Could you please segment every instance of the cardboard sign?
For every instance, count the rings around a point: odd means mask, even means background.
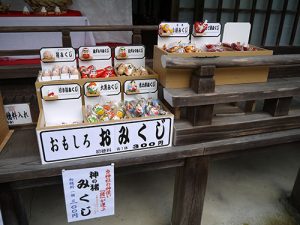
[[[133,64],[137,68],[142,66],[145,67],[145,47],[141,45],[136,45],[138,46],[119,46],[115,48],[115,52],[114,65],[115,69],[119,64],[124,63],[129,63]]]
[[[135,100],[143,98],[148,99],[148,98],[157,99],[158,97],[158,83],[156,79],[131,79],[133,80],[129,80],[125,81],[124,86],[124,100],[127,101]]]
[[[233,23],[226,23],[224,27],[224,29],[222,41],[224,43],[234,43],[239,42],[243,45],[244,44],[248,44],[249,42],[249,37],[251,28],[251,24],[250,23],[242,22],[235,22]]]
[[[180,23],[166,22],[162,22],[159,26],[158,37],[158,41],[157,45],[161,48],[165,45],[167,45],[171,43],[176,43],[180,42],[185,43],[189,43],[190,35],[190,25],[187,23]]]
[[[68,222],[71,222],[101,217],[112,215],[114,215],[115,210],[114,175],[114,165],[100,167],[90,168],[71,170],[63,170],[62,172],[65,200],[67,215]]]
[[[106,81],[88,82],[84,84],[84,95],[85,105],[89,105],[93,106],[96,104],[105,104],[105,103],[110,101],[115,102],[120,102],[121,100],[121,85],[120,81],[114,80],[110,80],[112,81]]]
[[[195,30],[195,23],[193,27],[193,32],[191,38],[191,43],[195,45],[197,47],[195,48],[205,49],[205,45],[208,44],[216,44],[220,43],[221,33],[221,24],[219,23],[207,23],[207,29],[202,33],[197,33]]]
[[[5,114],[7,119],[8,125],[13,125],[28,124],[32,123],[32,119],[30,110],[29,103],[26,103],[22,104],[16,104],[4,105]]]
[[[82,110],[82,105],[81,88],[79,84],[54,84],[52,85],[46,85],[42,86],[40,90],[41,94],[42,102],[44,113],[45,118],[46,126],[52,126],[66,124],[82,123],[83,119]]]
[[[173,120],[174,118],[172,114],[168,115],[151,118],[141,118],[124,121],[115,121],[111,123],[85,125],[84,127],[80,126],[42,130],[37,130],[38,143],[41,155],[41,159],[43,164],[87,157],[137,150],[148,149],[146,150],[162,147],[171,146],[172,140]]]
[[[108,46],[98,46],[94,47],[80,47],[78,50],[79,60],[78,58],[79,67],[82,66],[89,67],[87,66],[93,65],[96,69],[100,69],[104,68],[108,66],[112,66],[111,53],[111,48]]]

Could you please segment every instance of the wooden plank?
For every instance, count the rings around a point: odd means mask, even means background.
[[[294,42],[296,35],[298,24],[300,16],[300,1],[298,1],[297,11],[296,11],[293,24],[291,35],[289,43],[291,45],[295,44],[294,43]]]
[[[1,210],[3,221],[5,225],[20,225],[19,223],[13,202],[13,198],[10,192],[9,186],[6,184],[1,184],[0,187],[0,202]]]
[[[178,169],[176,174],[174,195],[172,215],[172,225],[193,225],[200,224],[201,222],[203,207],[204,200],[206,189],[208,174],[208,159],[204,157],[195,157],[186,160],[184,167]]]
[[[263,30],[261,44],[261,46],[265,46],[267,36],[267,32],[268,30],[269,24],[272,8],[273,0],[268,0],[267,11],[265,16],[265,20]]]
[[[63,47],[72,47],[71,37],[70,35],[70,31],[69,29],[65,29],[63,30],[62,31],[62,43]]]
[[[33,179],[43,177],[51,177],[61,175],[61,169],[70,169],[92,167],[106,165],[111,163],[115,163],[116,168],[131,166],[135,166],[147,164],[151,164],[161,162],[169,162],[174,165],[176,165],[170,161],[187,158],[192,154],[194,156],[200,156],[203,154],[203,150],[202,146],[196,145],[190,145],[183,148],[170,147],[166,148],[156,149],[148,151],[139,151],[129,152],[125,154],[115,154],[90,158],[84,159],[44,165],[41,165],[36,138],[35,130],[31,129],[26,130],[16,130],[5,148],[0,155],[0,183],[19,180]]]
[[[242,115],[228,116],[224,116],[214,117],[211,125],[196,126],[192,126],[188,121],[175,121],[174,126],[174,145],[178,146],[181,145],[196,143],[204,143],[209,141],[245,136],[278,131],[299,128],[300,126],[300,110],[291,110],[290,115],[281,117],[273,117],[265,113],[259,113]]]
[[[282,12],[280,19],[280,22],[277,35],[276,42],[277,47],[280,43],[283,27],[286,14],[286,12],[288,4],[288,0],[284,0]]]
[[[300,168],[298,171],[298,174],[295,181],[292,192],[290,198],[290,200],[292,204],[297,210],[300,214]]]
[[[232,85],[228,85],[216,86],[214,93],[203,93],[199,94],[195,93],[192,89],[188,88],[176,89],[164,89],[164,97],[167,102],[173,107],[177,107],[194,106],[214,104],[235,102],[239,102],[253,100],[262,100],[267,99],[288,97],[300,95],[300,78],[291,78],[285,81],[261,83],[246,84]]]
[[[167,55],[163,55],[161,58],[162,66],[163,68],[174,69],[196,69],[202,66],[213,65],[217,68],[236,67],[251,67],[266,66],[277,67],[291,65],[295,66],[299,66],[300,62],[300,54],[290,54],[288,55],[272,55],[264,56],[266,55],[260,56],[261,55],[255,56],[233,56],[211,57],[175,57]]]
[[[203,106],[198,106],[188,107],[187,110],[187,117],[190,122],[193,126],[208,125],[212,123],[212,121],[214,105],[201,105]]]
[[[284,98],[266,99],[264,102],[263,112],[264,111],[269,113],[273,116],[283,116],[288,114],[292,99],[292,97],[286,97]]]
[[[275,132],[266,133],[263,135],[259,134],[257,135],[251,135],[243,137],[226,139],[227,140],[221,140],[209,142],[205,143],[205,148],[204,155],[214,157],[220,154],[224,154],[229,153],[241,151],[240,152],[247,150],[253,150],[251,151],[259,150],[259,148],[264,147],[295,142],[300,142],[300,129],[292,129],[290,130]]]

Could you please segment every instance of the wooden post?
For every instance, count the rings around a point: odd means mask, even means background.
[[[270,113],[271,115],[275,117],[278,116],[283,116],[288,115],[289,110],[292,99],[292,97],[284,97],[284,98],[266,99],[264,102],[263,111]]]
[[[196,70],[194,72],[191,78],[191,88],[197,93],[211,93],[215,91],[215,85],[214,76],[215,66],[207,65],[209,66],[203,66]],[[198,106],[188,107],[187,116],[188,120],[192,123],[193,126],[203,125],[207,125],[211,124],[213,115],[213,111],[214,105],[201,105],[203,106]]]
[[[247,101],[245,102],[244,111],[245,113],[254,112],[255,110],[256,105],[256,101],[254,100],[249,100],[251,101]]]
[[[296,179],[291,195],[290,200],[292,204],[297,210],[300,214],[300,169],[298,170],[298,174],[296,178]]]
[[[184,167],[179,167],[176,174],[173,204],[172,219],[172,225],[200,225],[202,216],[203,206],[206,189],[208,174],[208,158],[202,157],[195,157],[193,158],[186,159]]]
[[[191,83],[191,88],[197,93],[211,93],[215,91],[215,83],[214,78],[215,66],[201,66],[200,68],[194,71],[190,81]]]
[[[139,29],[133,29],[132,40],[132,44],[142,44],[142,39],[141,30]]]
[[[63,47],[72,47],[72,44],[70,35],[70,31],[68,30],[63,30],[62,33],[62,41]]]

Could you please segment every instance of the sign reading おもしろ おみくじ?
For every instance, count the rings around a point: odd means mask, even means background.
[[[66,128],[59,128],[51,129],[50,127],[46,129],[37,129],[38,142],[42,161],[43,164],[86,157],[97,156],[106,154],[117,153],[136,150],[147,149],[152,149],[162,147],[171,146],[172,136],[173,118],[173,114],[146,118],[134,118],[130,120],[109,122],[104,124],[89,125],[81,126],[80,125]]]

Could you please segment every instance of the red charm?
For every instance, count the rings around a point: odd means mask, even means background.
[[[208,26],[207,20],[203,21],[205,22],[195,22],[194,27],[194,29],[195,33],[200,34],[202,34],[207,30]]]

